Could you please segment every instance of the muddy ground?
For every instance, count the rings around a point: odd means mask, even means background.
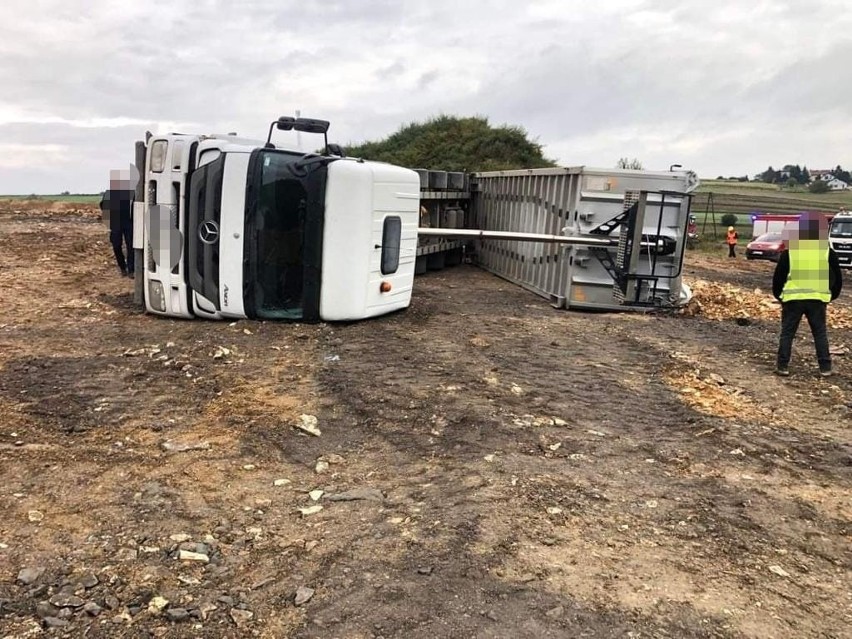
[[[341,325],[169,321],[145,315],[132,305],[131,282],[116,273],[103,227],[93,211],[63,205],[30,211],[3,202],[0,227],[0,637],[507,637],[852,637],[852,445],[852,363],[838,355],[833,379],[818,378],[810,338],[803,327],[789,380],[772,376],[777,323],[763,319],[742,322],[673,315],[584,314],[554,310],[543,300],[470,265],[420,276],[410,310],[373,321]],[[772,266],[690,253],[688,276],[731,284],[748,291],[768,285]],[[293,428],[303,414],[317,417],[318,437]],[[832,330],[832,346],[852,345],[852,330]]]

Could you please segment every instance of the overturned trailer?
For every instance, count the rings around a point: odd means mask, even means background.
[[[466,259],[549,300],[557,308],[628,310],[673,307],[687,302],[691,294],[681,279],[692,191],[699,185],[695,173],[592,169],[585,167],[573,167],[477,173],[445,183],[444,172],[419,171],[421,178],[421,219],[416,272],[440,268]]]
[[[686,301],[689,294],[680,279],[691,195],[698,180],[689,172],[600,171],[584,168],[544,169],[471,174],[410,169],[348,157],[325,137],[324,153],[297,153],[271,143],[273,129],[327,134],[329,123],[321,120],[281,117],[271,123],[266,141],[227,135],[150,134],[137,144],[136,168],[140,171],[134,213],[134,247],[136,255],[136,299],[150,313],[179,318],[320,320],[339,321],[366,319],[408,307],[416,274],[469,260],[548,299],[556,308],[629,309],[670,307]]]

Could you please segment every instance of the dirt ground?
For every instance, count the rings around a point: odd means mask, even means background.
[[[45,210],[0,202],[0,637],[291,637],[295,638],[576,637],[852,637],[852,365],[847,354],[835,356],[836,377],[819,379],[808,330],[801,328],[789,380],[772,376],[778,309],[765,300],[773,265],[690,253],[687,279],[727,289],[748,308],[685,315],[587,314],[554,310],[542,299],[468,265],[418,277],[412,308],[386,318],[341,325],[169,321],[142,314],[132,303],[131,282],[117,276],[103,226],[94,211],[65,204]],[[852,345],[852,330],[842,323],[829,334],[835,351]],[[319,437],[296,429],[303,415],[316,416]],[[851,312],[842,302],[834,315]]]

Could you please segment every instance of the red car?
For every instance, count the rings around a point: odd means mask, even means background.
[[[746,259],[750,260],[757,259],[765,259],[777,262],[782,251],[787,249],[786,243],[781,233],[767,233],[759,236],[747,245],[745,253]]]

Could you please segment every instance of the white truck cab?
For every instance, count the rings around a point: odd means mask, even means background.
[[[833,217],[830,227],[829,234],[829,243],[831,247],[836,253],[841,267],[846,268],[852,268],[852,213],[843,209]]]
[[[133,246],[143,252],[144,301],[147,312],[181,318],[236,319],[240,318],[312,321],[358,320],[405,308],[410,304],[416,258],[420,179],[414,171],[386,164],[328,154],[308,154],[280,149],[267,141],[245,139],[230,135],[168,135],[151,136],[145,143],[144,202],[136,204]],[[279,117],[277,128],[326,133],[328,122]]]

